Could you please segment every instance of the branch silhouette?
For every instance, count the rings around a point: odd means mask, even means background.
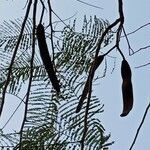
[[[144,123],[146,117],[149,109],[150,109],[150,104],[149,102],[148,106],[147,106],[144,114],[141,122],[138,128],[135,136],[130,148],[128,149],[131,150],[132,150],[133,146],[134,146],[138,136],[141,128]]]

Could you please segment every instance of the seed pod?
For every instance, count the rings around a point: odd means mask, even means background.
[[[131,70],[129,65],[127,61],[125,60],[122,61],[121,71],[122,79],[123,79],[122,88],[123,104],[123,111],[121,115],[119,116],[123,117],[127,115],[128,115],[128,114],[131,110],[133,106],[133,90],[131,78]]]
[[[124,81],[122,85],[122,89],[123,99],[123,111],[121,115],[119,116],[123,117],[127,115],[131,110],[133,106],[133,90],[131,81],[128,82]]]
[[[37,27],[37,36],[38,42],[40,53],[41,58],[43,62],[45,68],[48,74],[50,80],[52,84],[52,85],[57,92],[59,93],[60,91],[60,87],[59,82],[56,75],[53,67],[53,62],[52,64],[51,58],[49,54],[47,45],[45,35],[44,28],[42,24],[39,24]]]
[[[131,76],[132,76],[130,67],[127,61],[124,59],[122,62],[121,71],[122,79],[125,80],[131,80]]]
[[[85,85],[80,99],[78,105],[76,109],[76,113],[80,112],[81,109],[83,105],[83,103],[86,98],[89,91],[89,81],[92,69],[94,69],[94,73],[96,70],[102,62],[104,58],[104,55],[101,55],[99,56],[95,59],[95,66],[94,64],[94,60],[92,63],[89,74],[88,78]],[[93,81],[94,74],[93,74],[91,78]]]

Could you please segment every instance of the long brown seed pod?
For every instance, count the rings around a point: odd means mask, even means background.
[[[130,67],[127,61],[124,59],[122,62],[121,70],[122,80],[123,80],[122,87],[123,104],[123,110],[121,115],[119,116],[123,117],[127,115],[128,115],[128,114],[131,110],[133,106],[133,89],[132,85],[131,76],[132,76]]]
[[[47,72],[53,87],[54,87],[54,88],[59,94],[60,90],[60,87],[59,82],[57,78],[56,74],[53,67],[53,62],[52,64],[51,58],[48,51],[48,47],[46,41],[44,28],[42,24],[39,24],[37,27],[37,36],[38,42],[40,53],[40,55],[42,59],[44,66]]]
[[[89,91],[89,81],[92,69],[93,68],[95,73],[96,70],[102,62],[104,58],[104,55],[102,55],[98,56],[95,60],[95,66],[94,64],[94,60],[91,66],[88,78],[85,85],[80,99],[78,105],[76,109],[76,113],[80,112],[81,109],[83,105],[83,103],[86,98]],[[93,79],[94,75],[93,73],[93,76],[90,78]]]

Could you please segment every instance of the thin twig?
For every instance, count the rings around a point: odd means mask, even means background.
[[[116,46],[123,59],[125,59],[125,57],[122,52],[119,46],[120,42],[120,39],[123,27],[124,21],[123,7],[123,3],[122,0],[118,0],[118,5],[119,3],[118,7],[119,6],[118,10],[119,9],[120,23],[120,24],[117,31],[116,40]]]
[[[124,37],[125,36],[128,46],[129,51],[129,55],[132,55],[134,52],[132,48],[131,47],[128,37],[124,28],[123,26]],[[132,53],[131,54],[131,52],[132,52]]]
[[[65,21],[67,21],[75,17],[76,16],[78,12],[75,12],[73,15],[65,19],[62,20]],[[61,21],[56,21],[52,22],[52,24],[56,24],[61,22],[63,21]],[[56,32],[56,31],[55,30],[55,32]],[[61,32],[62,32],[62,31],[61,30]]]
[[[9,84],[12,72],[12,68],[17,52],[18,48],[22,38],[23,33],[27,19],[29,14],[32,2],[32,0],[30,0],[28,4],[28,6],[26,12],[25,17],[23,21],[22,26],[18,40],[15,48],[14,51],[11,61],[9,68],[8,74],[7,77],[4,88],[2,92],[2,100],[0,110],[0,116],[1,116],[4,104],[6,92],[7,88]]]
[[[64,19],[61,19],[52,9],[52,11],[57,18],[67,27],[70,29],[71,32],[73,30],[62,20]]]
[[[52,24],[52,10],[50,1],[48,0],[47,3],[48,1],[49,13],[49,23],[51,30],[50,38],[51,42],[52,52],[53,59],[52,60],[54,66],[55,66],[55,62],[54,59],[55,61],[54,54],[54,48],[53,35],[54,32]]]
[[[24,98],[25,100],[26,94],[23,99],[21,99],[20,103],[18,105],[9,118],[6,123],[5,123],[1,129],[2,130],[5,128],[12,118],[19,108],[24,101],[23,102]]]
[[[124,35],[120,37],[122,38],[123,37],[125,37],[126,38],[129,49],[129,54],[130,56],[144,49],[146,49],[150,47],[150,45],[137,49],[139,50],[134,51],[131,47],[130,43],[129,42],[128,36],[135,33],[145,27],[149,25],[150,25],[150,23],[147,23],[141,26],[135,30],[131,32],[127,33],[126,34],[124,27],[123,29]]]
[[[111,24],[106,28],[99,40],[98,45],[96,50],[96,54],[94,55],[98,56],[98,54],[101,48],[101,46],[105,37],[110,30],[114,27],[120,22],[120,18],[118,19],[117,19]]]
[[[149,25],[150,25],[150,23],[147,23],[141,26],[135,30],[131,32],[127,33],[127,36],[135,33],[141,29]]]
[[[45,9],[46,9],[43,1],[41,0],[40,1],[42,5],[42,11],[39,24],[41,24],[43,19]]]
[[[81,0],[77,0],[77,1],[87,5],[95,8],[102,9],[104,8],[97,6],[96,6],[89,3],[85,2]]]
[[[150,45],[147,45],[147,46],[139,48],[138,50],[134,51],[134,53],[132,53],[132,55],[139,52],[139,51],[144,50],[148,48],[150,48]]]
[[[92,84],[93,78],[91,75],[89,78],[89,83],[88,87],[89,85],[89,90],[87,102],[85,113],[84,122],[84,128],[81,142],[81,150],[84,150],[84,145],[86,144],[84,144],[86,136],[86,134],[88,130],[88,115],[90,104],[92,89]],[[94,67],[93,68],[94,70]]]
[[[148,111],[150,107],[150,103],[149,103],[146,109],[141,122],[138,128],[134,139],[132,143],[130,148],[129,149],[129,150],[133,150],[132,149],[135,143],[138,136],[140,130],[144,122],[147,115]]]
[[[134,68],[139,68],[144,67],[150,65],[150,63],[148,63],[141,65]]]
[[[115,44],[113,47],[109,49],[105,54],[104,52],[104,56],[108,55],[116,46]],[[109,57],[111,57],[110,55]],[[114,58],[114,57],[113,56],[113,58]]]
[[[24,116],[22,124],[20,131],[20,140],[19,147],[21,150],[22,140],[23,130],[26,120],[28,108],[28,104],[30,92],[32,82],[33,74],[33,68],[34,70],[33,65],[34,61],[35,49],[35,35],[36,21],[36,17],[37,1],[39,0],[35,0],[34,2],[33,15],[33,31],[32,36],[33,36],[32,40],[33,38],[32,45],[32,52],[30,64],[31,69],[30,71],[30,75],[28,87],[27,92],[26,100],[25,109]]]

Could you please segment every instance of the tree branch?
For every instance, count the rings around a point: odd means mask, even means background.
[[[54,54],[54,48],[53,35],[54,32],[52,24],[52,10],[50,1],[48,0],[49,14],[49,24],[51,29],[50,38],[51,42],[52,54],[53,57],[51,58],[53,58],[52,61],[55,68],[55,63],[54,59],[55,61]]]
[[[134,139],[132,143],[130,148],[129,149],[129,150],[133,150],[132,149],[135,143],[138,136],[140,130],[145,120],[147,114],[150,107],[150,103],[149,103],[146,109],[141,122],[138,128]]]
[[[1,116],[4,104],[6,92],[7,88],[9,84],[12,72],[12,68],[17,52],[18,48],[22,38],[23,33],[27,19],[29,14],[32,2],[32,0],[30,0],[28,4],[28,6],[26,12],[25,17],[23,21],[22,26],[18,40],[15,48],[14,51],[11,61],[8,72],[6,81],[4,87],[3,91],[2,92],[2,100],[0,110],[0,116]]]
[[[99,40],[99,42],[96,50],[93,64],[90,69],[89,76],[89,78],[87,80],[88,83],[86,85],[88,88],[88,98],[85,112],[84,125],[84,130],[81,142],[81,150],[84,150],[84,144],[86,136],[86,135],[88,128],[87,117],[88,119],[88,114],[90,103],[92,88],[92,83],[94,76],[96,69],[95,71],[96,64],[96,60],[98,56],[101,46],[102,43],[104,39],[108,32],[120,22],[120,25],[118,29],[116,41],[116,46],[118,46],[117,48],[119,48],[119,45],[121,30],[123,26],[124,20],[122,5],[122,0],[120,0],[118,1],[119,5],[119,11],[120,17],[119,19],[115,19],[117,20],[111,24],[106,28],[101,37]],[[122,53],[119,49],[119,51],[123,57],[124,57]],[[115,47],[111,48],[114,49],[114,48]]]
[[[76,0],[79,2],[92,7],[100,9],[104,9],[101,7],[99,7],[86,2],[85,2],[81,0]]]
[[[32,53],[30,63],[31,70],[30,71],[30,75],[28,87],[27,92],[25,104],[25,109],[24,116],[22,124],[20,131],[20,140],[19,147],[21,150],[22,146],[21,147],[22,143],[23,130],[26,120],[28,108],[28,104],[30,92],[31,86],[33,75],[33,68],[34,70],[33,66],[35,51],[35,35],[36,21],[36,17],[37,1],[39,0],[35,0],[34,2],[33,15],[33,29],[32,33],[33,31],[32,36],[33,36],[32,40],[33,38],[32,45]]]

